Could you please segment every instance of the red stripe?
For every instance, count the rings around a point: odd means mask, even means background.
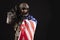
[[[27,36],[24,30],[24,27],[23,29],[21,28],[25,26],[24,25],[23,23],[20,28],[21,29],[21,33],[20,38],[19,40],[22,40],[24,36],[24,40],[28,40]]]
[[[21,34],[19,40],[22,40],[23,36],[21,32]]]
[[[24,39],[27,40],[28,40],[26,32],[24,30]]]

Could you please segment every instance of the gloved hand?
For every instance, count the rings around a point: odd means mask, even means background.
[[[16,17],[16,12],[15,14],[14,10],[10,10],[12,11],[7,12],[7,18],[6,23],[9,24],[13,23],[14,22]]]

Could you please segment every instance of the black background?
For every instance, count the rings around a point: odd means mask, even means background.
[[[53,15],[52,17],[53,13],[52,15],[53,11],[52,7],[53,8],[52,0],[0,0],[0,36],[1,40],[13,40],[13,36],[12,36],[14,32],[13,33],[13,28],[6,24],[6,17],[7,11],[8,11],[12,8],[19,2],[28,2],[30,6],[30,11],[31,15],[32,15],[36,18],[38,22],[37,26],[34,40],[48,40],[48,35],[49,37],[48,32],[48,28],[53,24],[49,24],[52,22]]]

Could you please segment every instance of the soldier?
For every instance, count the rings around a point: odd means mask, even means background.
[[[14,29],[16,32],[15,32],[15,40],[33,40],[34,35],[33,36],[32,35],[30,35],[30,38],[29,38],[29,35],[27,36],[28,33],[27,34],[24,34],[24,31],[23,34],[21,33],[21,35],[20,35],[20,32],[22,32],[20,29],[20,26],[21,25],[24,19],[27,19],[30,22],[30,20],[34,22],[31,25],[33,25],[36,26],[37,25],[37,20],[32,15],[29,14],[29,5],[27,3],[21,3],[21,4],[19,4],[19,5],[15,7],[16,12],[15,12],[15,16],[14,17],[12,17],[13,16],[13,13],[12,13],[11,18],[10,18],[7,16],[7,23],[9,23],[9,22],[12,23],[12,21],[11,20],[12,20],[12,18],[14,18],[16,21],[14,21],[15,22]],[[25,35],[25,38],[22,38],[23,36],[21,36],[21,35]],[[34,27],[34,30],[36,30],[36,27]],[[31,34],[34,34],[34,33],[32,33],[32,31],[31,31]],[[9,19],[11,19],[10,22]],[[29,30],[29,29],[28,30]],[[34,31],[35,32],[35,31]],[[29,33],[30,34],[30,33]]]

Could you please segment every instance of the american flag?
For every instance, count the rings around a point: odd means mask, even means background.
[[[22,24],[20,26],[20,31],[19,35],[18,40],[34,40],[34,36],[36,28],[36,22],[35,22],[32,20],[24,19],[26,20],[23,20]]]

